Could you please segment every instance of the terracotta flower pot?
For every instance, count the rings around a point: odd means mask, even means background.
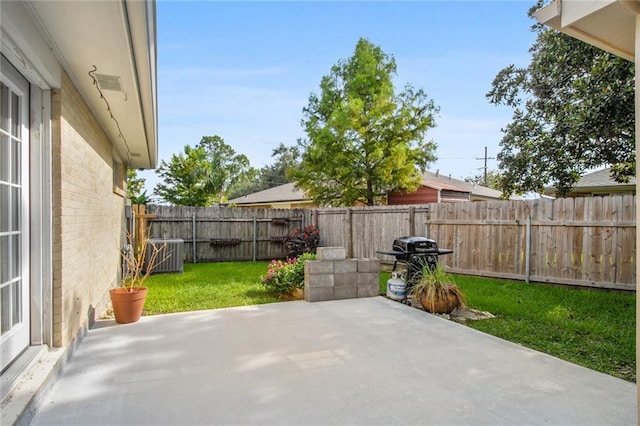
[[[280,296],[281,300],[289,301],[300,300],[304,299],[304,289],[295,288],[288,294],[284,294]]]
[[[122,324],[130,323],[138,321],[142,313],[148,289],[144,287],[140,287],[130,292],[127,289],[121,288],[110,289],[110,296],[115,317],[116,322]]]
[[[441,314],[447,314],[451,313],[454,309],[460,305],[458,298],[453,295],[449,295],[445,298],[441,299],[437,299],[432,302],[431,300],[425,297],[420,297],[420,302],[423,307],[427,312]]]

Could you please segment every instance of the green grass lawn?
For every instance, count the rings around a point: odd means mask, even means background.
[[[635,382],[636,320],[636,294],[562,287],[467,276],[456,276],[456,283],[464,290],[469,307],[483,311],[488,311],[498,317],[494,319],[471,322],[470,327],[523,345],[592,369]]]
[[[267,293],[260,281],[260,275],[265,274],[267,270],[268,262],[220,262],[212,263],[184,264],[184,273],[176,274],[158,274],[150,276],[146,283],[149,292],[144,309],[144,314],[148,315],[251,305],[269,303],[280,301],[278,296]]]
[[[456,283],[464,290],[469,307],[497,315],[495,319],[470,322],[469,326],[482,331],[523,345],[577,364],[631,381],[635,381],[635,294],[631,294],[560,287],[467,276],[455,276]],[[267,271],[268,262],[226,262],[218,263],[185,264],[185,272],[181,274],[160,274],[151,276],[147,282],[149,293],[145,306],[146,315],[259,304],[277,302],[281,300],[278,296],[267,293],[258,278]],[[380,293],[384,295],[389,272],[382,272],[380,279]]]

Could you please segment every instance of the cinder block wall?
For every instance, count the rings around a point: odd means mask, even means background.
[[[346,259],[345,249],[341,247],[321,247],[317,249],[318,260],[305,262],[305,276],[304,299],[309,302],[377,296],[379,292],[379,280],[380,262],[377,258],[367,259]]]
[[[119,277],[120,259],[119,255],[124,227],[124,198],[113,191],[113,150],[112,145],[68,76],[63,73],[61,89],[54,92],[52,97],[53,189],[54,220],[53,233],[53,287],[53,334],[55,346],[67,346],[82,328],[87,326],[95,311],[99,316],[108,300],[108,289],[117,283]]]

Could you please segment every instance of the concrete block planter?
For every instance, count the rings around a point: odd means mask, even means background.
[[[305,300],[309,302],[365,297],[376,297],[379,293],[379,280],[380,262],[377,258],[365,259],[346,259],[345,249],[341,247],[319,247],[317,250],[318,260],[305,262]]]

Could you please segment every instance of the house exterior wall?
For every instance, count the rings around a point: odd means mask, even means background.
[[[421,186],[416,192],[410,193],[391,193],[388,198],[387,205],[401,205],[416,204],[437,203],[439,202],[438,195],[438,191],[432,188]]]
[[[55,90],[52,96],[53,188],[54,223],[53,233],[53,346],[67,346],[83,327],[87,326],[93,320],[94,312],[99,315],[104,309],[108,296],[108,289],[117,284],[120,265],[119,250],[121,246],[125,224],[124,213],[124,198],[114,192],[113,167],[123,167],[113,162],[113,147],[68,76],[63,73],[60,90]]]
[[[466,192],[452,191],[443,189],[441,192],[441,203],[455,202],[466,201],[470,201],[470,194]]]
[[[636,190],[635,186],[627,185],[622,185],[618,187],[582,188],[575,188],[564,197],[590,197],[597,196],[620,195],[636,195]],[[557,191],[554,195],[556,198],[560,197]]]

